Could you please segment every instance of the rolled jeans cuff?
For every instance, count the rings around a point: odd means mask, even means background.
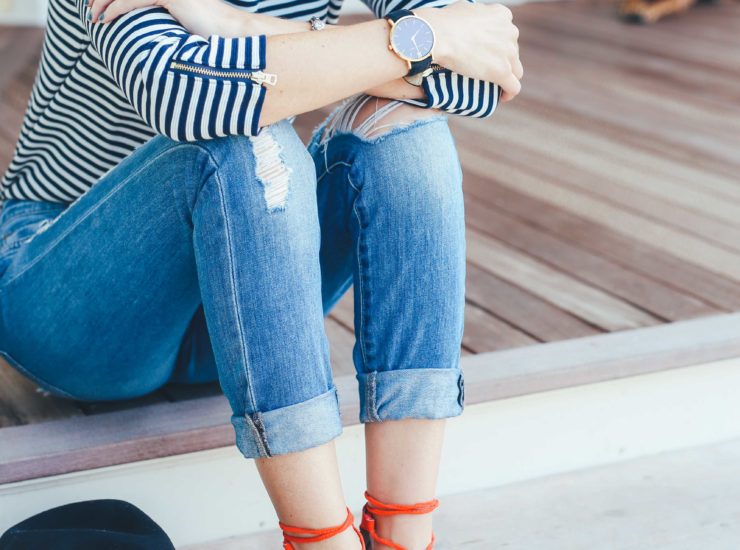
[[[363,373],[358,374],[360,401],[360,423],[411,418],[436,419],[452,417],[460,415],[464,408],[464,377],[461,369],[441,368],[416,368]]]
[[[259,412],[237,416],[232,416],[231,421],[236,433],[236,446],[246,458],[267,457],[301,451],[326,443],[339,436],[342,430],[337,390],[333,388],[323,394],[303,402],[266,412]]]

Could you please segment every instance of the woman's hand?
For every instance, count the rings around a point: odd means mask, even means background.
[[[415,14],[427,20],[434,29],[436,38],[434,53],[435,62],[455,72],[483,80],[493,82],[501,86],[503,90],[502,101],[512,100],[521,90],[520,80],[523,75],[523,68],[520,60],[518,43],[519,31],[512,21],[512,12],[505,6],[498,4],[471,3],[465,0],[460,0],[444,8],[425,8],[414,10]]]
[[[246,37],[249,33],[245,26],[245,12],[220,0],[90,0],[89,5],[92,11],[92,22],[109,23],[118,17],[135,9],[147,7],[160,7],[165,9],[184,27],[191,33],[205,37],[216,35],[227,38]]]

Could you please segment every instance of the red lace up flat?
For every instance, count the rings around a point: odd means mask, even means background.
[[[360,532],[354,525],[354,518],[348,507],[345,521],[340,525],[327,528],[315,529],[292,526],[279,522],[279,526],[283,532],[283,550],[295,550],[293,543],[303,544],[319,542],[327,539],[339,534],[351,526],[358,536],[360,540],[362,549],[365,550],[365,545],[363,537]]]
[[[396,550],[406,550],[404,547],[397,544],[392,541],[384,539],[377,534],[376,529],[376,516],[385,516],[409,514],[426,514],[435,510],[439,505],[439,501],[436,499],[411,505],[405,505],[389,503],[385,503],[373,497],[366,490],[365,495],[367,502],[363,508],[361,525],[360,530],[364,539],[365,547],[370,550],[374,541]],[[431,541],[425,550],[433,550],[435,539],[434,533],[432,533]]]

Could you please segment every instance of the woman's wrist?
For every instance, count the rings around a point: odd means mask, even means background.
[[[450,55],[449,49],[450,43],[449,36],[445,19],[444,8],[421,8],[412,10],[415,15],[427,21],[434,32],[435,40],[433,50],[433,62],[443,66],[446,65]]]

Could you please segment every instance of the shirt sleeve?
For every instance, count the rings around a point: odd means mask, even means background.
[[[491,116],[498,104],[500,93],[500,87],[494,83],[468,77],[445,68],[440,68],[422,79],[422,84],[426,97],[422,99],[405,99],[401,101],[421,107],[436,108],[452,114],[473,117],[483,118]],[[388,13],[397,9],[413,9],[431,7],[443,7],[450,4],[455,0],[362,0],[378,18],[382,18]]]
[[[266,89],[265,84],[258,79],[264,75],[266,36],[262,35],[239,38],[203,37],[191,34],[162,8],[143,8],[132,11],[107,24],[93,24],[88,18],[90,11],[85,0],[76,0],[80,19],[101,59],[136,112],[157,132],[179,141],[192,141],[232,135],[258,135],[260,131],[259,120]]]

